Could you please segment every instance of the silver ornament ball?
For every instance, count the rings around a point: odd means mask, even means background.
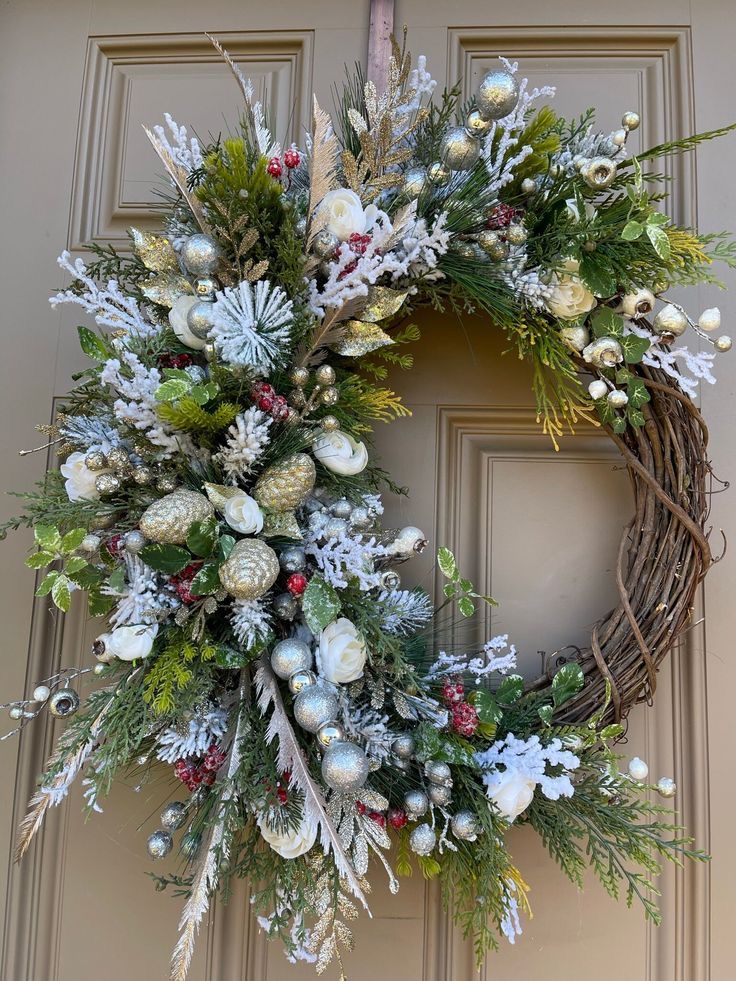
[[[520,245],[525,243],[528,238],[528,232],[524,225],[516,223],[508,226],[505,233],[507,241],[512,245]]]
[[[79,546],[82,551],[89,553],[95,553],[100,547],[101,543],[101,539],[99,536],[92,534],[88,534],[83,539]]]
[[[283,680],[289,679],[294,673],[311,669],[313,661],[312,653],[307,644],[297,638],[292,637],[282,640],[275,645],[272,651],[270,661],[274,673]]]
[[[202,340],[206,339],[213,325],[213,314],[214,304],[209,300],[202,299],[193,304],[187,315],[187,325],[192,334],[196,337]]]
[[[662,777],[658,780],[657,789],[660,795],[666,798],[674,797],[677,789],[675,781],[669,777]]]
[[[80,705],[80,698],[76,691],[70,688],[63,688],[56,691],[50,698],[48,704],[50,713],[57,718],[66,718],[76,713]]]
[[[289,573],[303,571],[306,566],[306,554],[304,550],[301,546],[291,546],[282,550],[279,556],[279,562],[282,570]]]
[[[327,722],[332,720],[338,715],[339,707],[337,698],[333,692],[321,685],[312,685],[301,690],[296,696],[293,708],[295,721],[304,729],[314,733]]]
[[[447,787],[451,787],[453,783],[451,769],[449,765],[443,761],[431,760],[426,762],[425,767],[425,774],[427,778],[431,783]]]
[[[451,177],[451,172],[449,168],[445,163],[439,162],[434,162],[428,167],[427,174],[429,181],[437,186],[442,186],[448,183]]]
[[[404,733],[396,737],[391,745],[392,752],[399,758],[406,760],[412,757],[416,749],[416,742],[413,736],[408,733]]]
[[[289,677],[288,681],[290,690],[292,694],[297,695],[304,690],[315,685],[317,680],[316,675],[310,670],[305,668],[293,672]]]
[[[420,167],[411,168],[405,172],[403,190],[406,195],[411,198],[418,198],[425,189],[427,181],[427,173],[425,169]]]
[[[23,718],[24,714],[24,711],[22,707],[17,705],[13,705],[9,710],[9,716],[12,720],[17,721]]]
[[[100,451],[92,450],[87,453],[85,457],[85,466],[92,471],[99,471],[104,469],[107,465],[107,459],[104,453]]]
[[[325,229],[317,233],[313,242],[313,249],[316,255],[323,259],[332,256],[338,248],[339,242],[338,237]]]
[[[414,853],[420,856],[428,856],[434,850],[436,843],[436,833],[430,825],[426,824],[418,824],[411,832],[409,838],[410,847]]]
[[[276,596],[273,601],[273,612],[278,619],[285,621],[293,621],[299,611],[299,601],[291,594],[286,592]]]
[[[347,530],[347,523],[344,519],[335,517],[329,518],[324,527],[324,536],[327,538],[339,538],[343,536]]]
[[[515,76],[505,69],[496,69],[487,73],[481,81],[476,98],[479,112],[485,118],[491,120],[499,120],[510,114],[518,103],[519,95],[519,84]]]
[[[217,267],[220,257],[220,251],[216,242],[207,234],[197,233],[186,240],[181,252],[181,258],[187,270],[195,276],[208,276],[214,272]]]
[[[423,790],[417,789],[407,791],[404,796],[404,805],[408,815],[413,820],[424,815],[427,811],[429,806],[429,798]]]
[[[326,415],[320,420],[319,424],[323,431],[329,432],[338,430],[340,425],[339,421],[334,415]]]
[[[156,489],[165,494],[173,493],[178,487],[178,483],[176,479],[173,475],[163,475],[156,480]]]
[[[94,666],[92,670],[94,675],[101,676],[106,670],[108,666],[104,663],[99,663]]]
[[[186,818],[186,805],[178,801],[173,801],[166,805],[160,814],[160,818],[163,829],[170,832],[177,830],[182,826]]]
[[[329,721],[319,727],[316,734],[317,740],[324,748],[328,747],[335,742],[340,742],[345,740],[345,731],[337,722]]]
[[[129,464],[129,454],[120,446],[110,449],[107,455],[107,460],[108,466],[117,469],[126,468]]]
[[[350,518],[350,525],[354,528],[361,530],[369,528],[373,522],[369,510],[365,507],[359,506],[352,509],[352,512]]]
[[[133,530],[125,534],[124,539],[124,546],[126,551],[132,554],[138,554],[146,544],[145,536],[139,530]]]
[[[330,509],[333,515],[334,516],[341,519],[349,519],[352,513],[352,504],[345,498],[339,499],[331,505]]]
[[[476,816],[472,811],[466,810],[462,810],[454,814],[451,820],[451,827],[453,835],[460,840],[469,841],[475,841],[480,833],[481,828]]]
[[[290,373],[289,377],[292,384],[301,387],[305,385],[309,379],[309,370],[304,367],[295,367]]]
[[[206,276],[197,279],[194,284],[195,294],[201,298],[212,300],[219,286],[218,282],[214,277]]]
[[[472,169],[480,156],[480,142],[465,127],[457,126],[449,129],[445,134],[441,142],[440,148],[442,157],[447,166],[454,171],[463,171]]]
[[[320,394],[320,399],[321,403],[327,406],[335,406],[339,400],[339,390],[334,386],[331,385],[323,389],[323,390]]]
[[[731,350],[733,343],[732,338],[727,335],[722,335],[717,338],[714,343],[714,346],[717,351],[721,353],[725,353]]]
[[[149,467],[145,465],[138,465],[133,467],[132,478],[134,483],[140,486],[147,486],[151,484],[155,478],[154,471]]]
[[[485,136],[489,131],[492,125],[492,121],[483,117],[477,109],[473,109],[468,115],[465,122],[465,127],[474,137],[479,138]]]
[[[38,685],[33,692],[33,701],[41,703],[46,702],[50,695],[50,688],[45,685]]]
[[[95,480],[95,486],[97,491],[100,495],[105,496],[113,494],[120,490],[121,486],[121,481],[119,477],[109,472],[99,473]]]
[[[493,230],[486,230],[476,235],[476,240],[481,249],[494,261],[500,261],[508,257],[509,251],[509,246],[507,242],[503,240],[497,231]]]
[[[437,784],[431,784],[428,788],[428,796],[432,804],[436,806],[445,807],[450,804],[452,797],[452,788]]]
[[[173,841],[172,836],[166,831],[162,830],[158,830],[149,836],[147,843],[147,850],[150,857],[155,860],[159,860],[163,859],[171,852],[173,845]]]
[[[350,742],[334,742],[327,747],[322,762],[322,777],[326,785],[332,789],[344,793],[351,793],[357,791],[364,785],[369,773],[369,763],[366,755],[360,746]]]

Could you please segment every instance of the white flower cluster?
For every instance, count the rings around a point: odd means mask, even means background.
[[[186,127],[180,126],[174,121],[169,113],[164,113],[164,118],[169,131],[170,141],[163,126],[159,125],[154,126],[154,132],[161,144],[170,155],[174,163],[188,171],[199,168],[204,164],[199,141],[194,137],[189,138]]]
[[[221,450],[213,456],[213,461],[219,463],[233,484],[244,478],[269,442],[269,428],[274,420],[256,407],[251,407],[243,413],[238,414],[229,429],[225,444]]]
[[[84,262],[79,258],[73,261],[70,253],[65,250],[57,260],[60,267],[68,271],[74,279],[84,284],[85,290],[79,294],[70,289],[62,291],[51,297],[49,301],[53,308],[65,302],[79,305],[92,315],[98,325],[110,327],[117,331],[124,331],[131,337],[145,338],[153,336],[160,332],[159,327],[147,321],[136,300],[122,292],[117,281],[110,279],[104,288],[100,288],[88,274]]]
[[[156,737],[157,749],[156,756],[160,761],[172,764],[179,759],[202,756],[212,743],[223,737],[227,728],[227,713],[219,707],[210,706],[196,714],[182,727],[165,729]]]
[[[261,600],[237,600],[233,601],[230,620],[233,631],[239,643],[247,650],[252,648],[267,637],[271,626],[270,617]]]
[[[337,589],[346,589],[350,580],[355,580],[360,590],[367,591],[376,588],[380,585],[380,574],[375,569],[375,561],[385,557],[389,553],[373,536],[367,539],[356,537],[346,532],[338,536],[323,540],[314,533],[304,541],[305,552],[313,557],[325,580]]]
[[[397,636],[408,636],[415,633],[431,620],[434,610],[432,599],[423,590],[397,590],[381,591],[376,599],[377,612],[380,619],[380,627],[384,632]]]
[[[449,654],[442,650],[428,671],[427,678],[433,680],[448,676],[467,673],[475,677],[476,684],[480,684],[481,680],[494,672],[504,675],[517,667],[517,652],[514,645],[509,646],[507,634],[497,636],[486,642],[480,654]]]
[[[536,734],[525,740],[518,739],[511,733],[504,739],[493,744],[485,751],[474,754],[474,760],[482,771],[482,779],[489,797],[493,797],[497,790],[508,781],[510,776],[518,776],[539,786],[543,794],[550,800],[558,800],[561,796],[569,797],[573,795],[574,788],[569,775],[580,766],[580,758],[564,748],[560,739],[554,738],[545,747]],[[551,776],[547,771],[547,767],[560,767],[563,772]]]
[[[109,617],[110,624],[115,627],[127,624],[139,624],[156,622],[160,612],[170,608],[172,596],[162,593],[158,575],[137,556],[124,552],[125,582],[120,591],[109,585],[102,586],[102,593],[116,597],[116,605]]]
[[[245,280],[235,288],[228,287],[217,293],[212,312],[213,323],[211,337],[225,362],[248,367],[257,373],[264,374],[283,358],[284,350],[289,341],[293,307],[292,303],[280,287],[271,285],[268,280],[262,280],[253,285]]]
[[[658,368],[677,381],[681,389],[692,398],[697,394],[699,381],[715,384],[716,380],[711,370],[717,354],[710,351],[692,352],[685,346],[673,347],[665,347],[653,344],[643,357],[642,363],[651,367]],[[624,333],[653,340],[651,332],[632,321],[625,321]]]

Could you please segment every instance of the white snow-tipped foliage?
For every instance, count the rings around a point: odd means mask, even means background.
[[[229,427],[225,444],[213,457],[213,461],[219,463],[234,485],[244,478],[269,442],[269,429],[274,420],[256,407],[252,407],[237,415],[233,424]]]
[[[216,301],[213,308],[213,325],[211,337],[225,362],[250,368],[263,375],[283,360],[289,340],[294,306],[283,290],[266,280],[262,280],[253,285],[245,280],[234,288],[228,287],[216,294]]]

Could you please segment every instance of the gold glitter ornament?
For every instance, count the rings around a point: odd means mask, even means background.
[[[277,555],[273,549],[260,539],[242,539],[237,541],[228,558],[220,567],[219,572],[220,581],[229,594],[237,599],[248,600],[257,599],[266,593],[277,579],[280,569]]]
[[[617,167],[614,161],[604,157],[596,157],[588,162],[586,166],[581,170],[581,174],[586,184],[593,189],[604,189],[609,187],[615,179],[617,174]]]
[[[441,142],[441,152],[443,160],[452,171],[464,171],[472,169],[480,156],[480,142],[464,126],[458,126],[448,129]]]
[[[156,272],[168,272],[179,273],[179,263],[171,242],[166,238],[142,231],[135,228],[131,228],[134,252],[141,260],[147,269]]]
[[[479,112],[485,118],[491,120],[498,120],[503,118],[513,111],[519,101],[519,84],[515,76],[505,69],[497,69],[488,72],[480,82],[476,98]]]
[[[185,544],[188,530],[193,522],[206,520],[214,515],[214,507],[204,495],[194,491],[180,488],[152,503],[142,515],[139,524],[140,531],[149,541],[160,544]]]
[[[473,109],[467,116],[465,124],[467,130],[477,138],[485,136],[491,128],[492,121],[484,118],[477,109]]]
[[[274,511],[290,511],[301,505],[307,498],[314,486],[316,478],[315,465],[313,459],[302,452],[287,457],[263,471],[256,484],[253,493],[255,499],[261,507]]]
[[[194,288],[188,280],[179,274],[167,272],[145,281],[141,285],[141,292],[154,303],[171,308],[178,297],[184,294],[194,294]]]

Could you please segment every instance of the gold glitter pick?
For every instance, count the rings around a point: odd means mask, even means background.
[[[180,269],[177,257],[172,245],[168,239],[132,227],[131,232],[135,253],[149,270],[162,273],[167,272],[179,273]]]
[[[141,291],[152,302],[168,307],[172,307],[177,298],[183,294],[194,295],[194,289],[190,282],[180,274],[168,273],[163,273],[141,284]]]
[[[399,291],[383,286],[372,286],[369,291],[366,306],[361,314],[362,320],[371,323],[376,323],[393,315],[399,310],[408,295],[408,291]]]
[[[206,493],[211,503],[219,510],[223,510],[228,500],[243,492],[237,487],[205,482],[204,487]]]
[[[380,348],[395,343],[380,327],[372,323],[367,323],[357,320],[350,320],[343,326],[339,336],[329,347],[337,353],[346,357],[360,357]]]
[[[262,533],[263,537],[283,537],[299,541],[303,539],[297,520],[293,511],[275,512],[267,510],[264,514],[264,522]]]

